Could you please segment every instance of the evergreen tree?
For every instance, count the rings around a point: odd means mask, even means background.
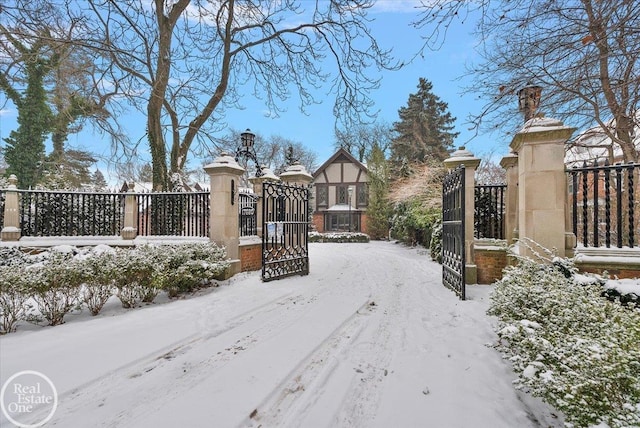
[[[50,70],[52,60],[42,55],[41,50],[46,49],[41,43],[37,42],[29,49],[23,47],[23,53],[26,71],[27,83],[25,93],[21,95],[9,85],[5,76],[0,72],[0,87],[18,108],[18,128],[10,133],[9,137],[5,139],[5,159],[8,165],[6,173],[16,175],[21,188],[35,187],[42,173],[42,169],[38,167],[44,158],[45,147],[44,142],[50,129],[51,121],[51,112],[47,104],[47,94],[44,87],[44,78]]]
[[[393,124],[393,130],[398,134],[392,141],[391,148],[392,160],[399,163],[404,161],[413,162],[424,162],[430,160],[445,160],[453,146],[453,142],[458,133],[452,132],[455,119],[448,111],[448,105],[432,92],[433,84],[424,78],[420,78],[417,94],[410,94],[407,105],[399,109],[399,121]]]
[[[389,221],[391,214],[391,208],[388,201],[389,183],[389,167],[383,151],[378,144],[374,144],[371,150],[371,154],[367,161],[368,167],[369,189],[369,201],[367,209],[367,229],[368,233],[372,239],[382,239],[387,236],[389,228]]]
[[[92,184],[95,190],[98,191],[106,191],[108,187],[108,184],[102,172],[98,169],[96,169],[96,170],[93,174],[92,180]]]

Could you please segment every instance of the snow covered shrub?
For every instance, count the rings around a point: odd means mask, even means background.
[[[363,243],[370,242],[370,237],[366,234],[359,232],[325,232],[327,233],[310,232],[308,235],[308,242],[343,243]]]
[[[29,303],[29,296],[25,289],[25,268],[22,266],[0,266],[0,334],[5,334],[15,331],[18,322],[25,319],[31,307]]]
[[[27,263],[27,257],[19,248],[15,247],[0,247],[0,266],[13,266],[22,265]]]
[[[190,292],[207,285],[226,270],[229,265],[225,250],[212,243],[189,243],[178,245],[157,247],[156,252],[157,265],[154,274],[154,282],[161,288],[166,290],[171,298],[182,292]]]
[[[81,295],[82,300],[88,307],[92,315],[97,315],[101,310],[108,300],[113,295],[114,285],[114,280],[118,267],[116,263],[116,259],[115,252],[103,252],[95,255],[90,255],[82,261],[81,266],[84,268],[86,280],[82,288]]]
[[[64,323],[64,316],[77,306],[80,299],[80,286],[85,280],[84,271],[78,266],[78,261],[74,259],[72,254],[52,251],[48,255],[45,263],[27,266],[26,277],[28,281],[28,289],[35,301],[40,314],[53,326]]]
[[[563,412],[568,425],[584,427],[602,424],[609,427],[640,426],[640,312],[632,308],[627,308],[602,298],[602,284],[597,280],[584,282],[584,275],[578,281],[571,261],[555,259],[553,264],[543,264],[520,257],[518,266],[507,266],[503,279],[496,283],[488,313],[500,317],[497,330],[500,340],[497,346],[510,360],[518,377],[515,385],[541,397]]]
[[[113,282],[116,288],[116,296],[120,299],[123,308],[133,308],[141,302],[152,302],[157,295],[158,291],[153,282],[154,265],[153,252],[140,247],[132,250],[124,249],[119,249],[115,252],[114,259],[114,263],[117,268],[113,270]]]

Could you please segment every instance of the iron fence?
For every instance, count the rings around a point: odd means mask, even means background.
[[[124,193],[93,193],[29,190],[18,190],[19,200],[21,236],[106,236],[119,235],[122,228],[124,209]]]
[[[640,205],[636,196],[639,192],[638,181],[638,176],[640,172],[640,164],[633,163],[609,165],[607,161],[602,167],[595,163],[590,166],[585,162],[582,167],[575,167],[567,170],[569,177],[569,188],[572,210],[572,230],[579,243],[586,247],[608,247],[615,246],[619,248],[624,246],[637,247],[639,235],[636,216]]]
[[[205,237],[209,236],[210,191],[200,192],[159,192],[134,194],[138,204],[137,218],[138,235],[145,236],[155,235],[164,236],[192,236]]]
[[[4,208],[5,204],[6,194],[5,190],[1,189],[0,190],[0,227],[1,229],[4,224]]]
[[[240,236],[248,236],[257,235],[257,202],[258,196],[252,193],[242,192],[238,194],[239,200],[239,220]]]
[[[504,239],[505,191],[507,185],[475,185],[474,237],[479,239],[483,238]]]

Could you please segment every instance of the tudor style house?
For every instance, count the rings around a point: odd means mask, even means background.
[[[317,232],[344,232],[349,231],[366,233],[366,212],[368,201],[368,174],[366,166],[353,157],[350,153],[341,148],[322,165],[316,171],[313,175],[313,198],[311,202],[313,210],[313,222]]]

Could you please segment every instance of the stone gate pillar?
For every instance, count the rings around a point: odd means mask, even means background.
[[[0,235],[1,240],[6,241],[18,241],[21,237],[21,233],[19,213],[19,205],[17,189],[17,177],[12,174],[9,178],[9,185],[6,190],[4,212],[4,223]]]
[[[452,156],[444,161],[444,166],[448,169],[452,170],[461,165],[465,165],[465,240],[465,252],[466,264],[465,269],[466,283],[473,284],[477,283],[477,267],[475,263],[474,250],[474,224],[475,202],[475,172],[480,163],[480,159],[476,157],[473,153],[469,151],[462,145],[458,150],[450,155]]]
[[[512,152],[501,159],[500,164],[505,170],[506,177],[505,211],[504,216],[504,235],[507,245],[512,245],[518,236],[518,157],[516,153]]]
[[[130,240],[135,239],[137,235],[137,222],[139,211],[137,196],[133,194],[134,190],[134,184],[132,182],[127,185],[127,193],[124,200],[124,223],[123,228],[121,231],[121,236],[123,239]]]
[[[232,156],[226,153],[222,153],[210,164],[205,166],[204,169],[210,177],[210,240],[226,248],[227,257],[231,260],[230,276],[240,272],[239,247],[239,219],[238,196],[240,184],[240,178],[245,170],[235,160]]]
[[[526,122],[521,131],[516,134],[510,145],[511,149],[518,154],[518,220],[519,242],[516,249],[520,255],[535,256],[528,247],[532,242],[547,249],[556,251],[558,256],[566,256],[566,246],[572,246],[571,233],[566,233],[565,222],[565,214],[568,192],[564,161],[565,152],[564,145],[576,128],[567,127],[560,121],[550,118],[536,117]]]

